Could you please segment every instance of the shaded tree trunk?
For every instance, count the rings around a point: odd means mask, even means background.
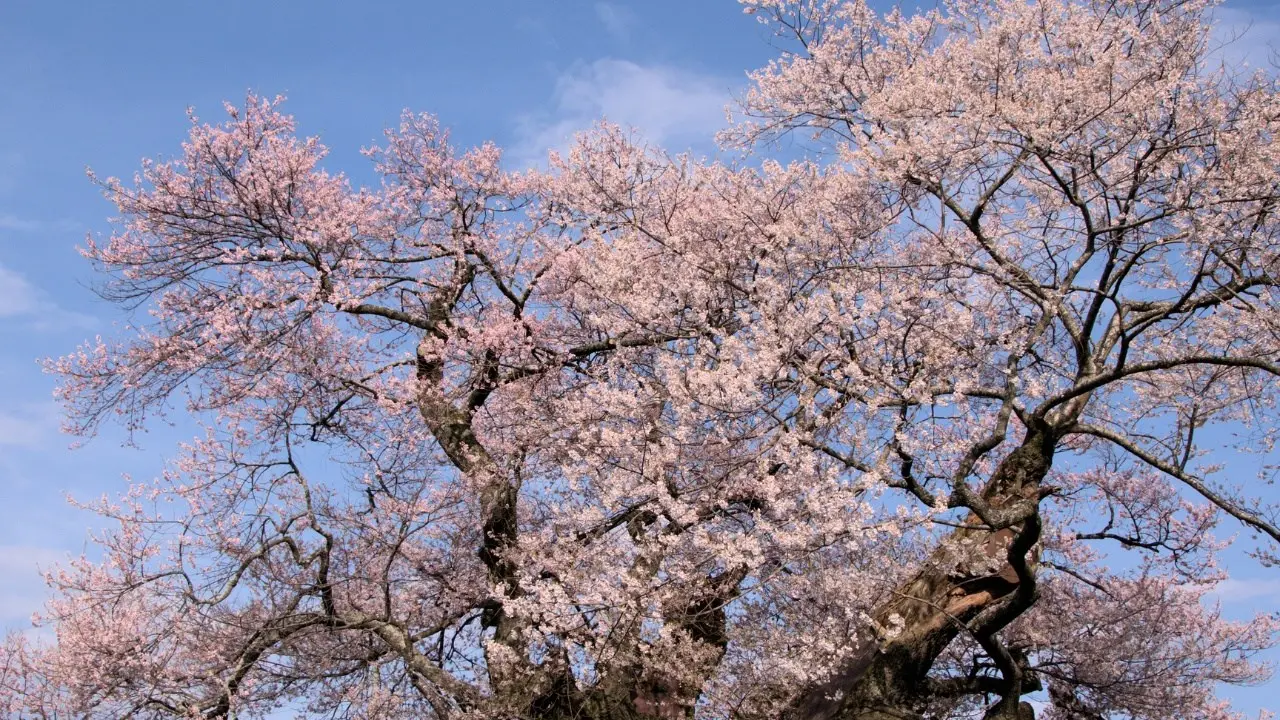
[[[825,682],[802,693],[786,714],[787,720],[918,720],[921,701],[927,694],[926,677],[937,657],[960,633],[970,632],[981,641],[996,642],[993,636],[1034,602],[1034,580],[1025,558],[1039,536],[1039,519],[1034,514],[1042,482],[1051,465],[1054,441],[1047,432],[1035,432],[1000,463],[981,494],[980,503],[990,518],[993,511],[1004,518],[1025,507],[1033,516],[1005,527],[988,528],[976,512],[970,514],[965,523],[942,540],[923,567],[878,608],[872,617],[881,628],[902,628],[891,636],[867,627],[856,640],[860,649]],[[1025,686],[1015,667],[1005,671],[1004,699],[987,713],[988,720],[1026,720],[1035,716],[1029,705],[1018,700]]]
[[[927,676],[938,655],[961,633],[973,633],[994,655],[1003,652],[993,636],[1034,602],[1034,581],[1026,557],[1039,537],[1039,520],[1035,513],[1042,482],[1051,465],[1054,440],[1044,432],[1032,434],[1000,463],[975,503],[984,511],[971,513],[964,524],[944,538],[921,569],[895,591],[872,616],[879,628],[901,628],[892,636],[868,626],[854,639],[860,648],[827,681],[802,693],[783,716],[788,720],[920,720],[919,706],[929,693]],[[592,720],[683,720],[691,718],[700,689],[689,682],[641,673],[638,666],[615,668],[615,680],[587,691],[575,688],[568,668],[533,701],[532,716],[541,720],[588,718]],[[666,620],[715,650],[717,660],[727,645],[723,607],[735,596],[738,577],[709,578],[705,595],[691,599],[687,607],[675,609]],[[1019,697],[1032,687],[1013,666],[1005,670],[1001,700],[989,709],[983,720],[1034,720],[1034,710]],[[1032,513],[1016,522],[1001,523],[1000,518],[1018,517],[1017,512]],[[714,669],[714,663],[696,676],[704,681]],[[994,521],[995,529],[983,522],[981,514]]]

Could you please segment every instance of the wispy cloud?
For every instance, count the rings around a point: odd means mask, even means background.
[[[66,219],[46,220],[19,217],[11,213],[0,213],[0,230],[6,230],[25,233],[39,232],[70,233],[76,232],[84,228],[81,224],[73,220]]]
[[[1215,586],[1212,594],[1216,596],[1225,604],[1245,603],[1260,604],[1263,600],[1267,604],[1280,603],[1280,578],[1229,578],[1219,583]]]
[[[5,578],[5,582],[0,584],[0,623],[11,626],[25,620],[34,612],[39,610],[48,595],[47,587],[41,573],[68,559],[67,552],[49,548],[18,545],[0,545],[0,577]]]
[[[41,330],[56,330],[70,327],[82,330],[93,329],[99,325],[97,319],[89,315],[62,308],[42,291],[21,274],[0,264],[0,322],[17,321],[32,329]]]
[[[731,83],[724,79],[667,66],[647,66],[624,60],[604,59],[572,68],[558,79],[549,112],[525,115],[518,120],[517,137],[512,158],[522,166],[541,164],[548,150],[566,148],[574,135],[602,118],[635,129],[646,141],[665,146],[690,146],[710,142],[713,135],[725,122],[724,108],[730,99]]]
[[[22,316],[35,311],[38,305],[39,291],[18,273],[0,265],[0,318]]]
[[[58,407],[52,401],[42,403],[10,403],[0,406],[0,447],[18,447],[30,449],[37,449],[48,446],[59,435],[60,415]]]
[[[557,49],[561,47],[555,36],[555,28],[542,18],[534,15],[522,15],[515,18],[514,27],[523,33],[522,40],[533,45],[542,45],[548,48]]]
[[[609,34],[616,40],[627,43],[630,37],[630,33],[635,17],[631,11],[624,7],[612,2],[597,2],[594,7],[597,18]]]

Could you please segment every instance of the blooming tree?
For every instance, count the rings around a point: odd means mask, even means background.
[[[1280,376],[1280,91],[1273,77],[1218,67],[1209,46],[1210,7],[1200,0],[958,0],[912,17],[839,0],[746,0],[790,49],[758,73],[722,143],[743,153],[736,166],[668,156],[603,125],[542,171],[509,172],[493,145],[457,152],[431,117],[409,115],[371,155],[385,182],[363,190],[322,169],[323,146],[298,136],[276,101],[251,97],[220,126],[195,123],[179,160],[146,164],[135,182],[103,181],[123,217],[117,233],[84,251],[106,275],[103,295],[138,310],[138,323],[52,363],[73,429],[87,435],[110,418],[133,430],[178,403],[206,427],[161,478],[94,505],[115,528],[98,538],[102,561],[77,560],[49,577],[58,592],[40,619],[58,638],[44,645],[13,636],[0,650],[0,711],[11,717],[258,717],[287,706],[323,718],[1033,718],[1078,719],[1235,718],[1214,685],[1264,679],[1252,656],[1275,641],[1277,619],[1227,622],[1204,596],[1225,575],[1214,563],[1220,519],[1261,539],[1254,554],[1274,562],[1280,512],[1263,502],[1232,449],[1270,448]],[[795,138],[814,160],[769,160],[774,139]],[[1105,561],[1109,547],[1135,550],[1119,567]]]

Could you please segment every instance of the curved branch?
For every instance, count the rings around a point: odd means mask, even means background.
[[[1139,446],[1128,438],[1105,428],[1082,423],[1076,423],[1067,429],[1066,433],[1088,435],[1109,441],[1139,460],[1171,477],[1175,478],[1194,490],[1218,507],[1247,526],[1266,534],[1276,541],[1280,543],[1280,529],[1257,514],[1239,506],[1215,491],[1203,480],[1180,469],[1175,465],[1160,459]]]
[[[1113,382],[1144,373],[1195,365],[1210,365],[1257,369],[1280,377],[1280,364],[1257,358],[1204,355],[1190,355],[1181,357],[1129,365],[1104,373],[1085,378],[1071,388],[1045,400],[1035,412],[1036,416],[1043,417],[1052,409]]]

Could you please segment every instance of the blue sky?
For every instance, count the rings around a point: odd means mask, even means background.
[[[44,597],[37,569],[84,548],[91,516],[67,507],[66,494],[89,498],[120,490],[124,472],[143,479],[155,474],[183,428],[157,428],[129,450],[110,432],[79,450],[68,450],[51,397],[52,380],[40,372],[35,358],[66,353],[93,334],[109,335],[122,316],[87,290],[94,278],[75,250],[87,233],[107,233],[112,208],[85,177],[86,166],[103,176],[132,176],[142,158],[175,154],[186,131],[186,107],[208,120],[219,120],[222,100],[240,101],[249,90],[268,95],[284,93],[305,134],[319,134],[332,151],[328,166],[345,170],[359,183],[374,180],[358,149],[376,143],[404,108],[437,114],[462,146],[490,139],[509,149],[512,163],[532,162],[601,115],[637,127],[655,143],[709,149],[708,138],[723,122],[723,105],[745,86],[745,70],[763,65],[772,55],[768,37],[732,0],[542,0],[486,0],[474,2],[259,2],[179,3],[162,0],[106,3],[5,0],[0,3],[0,624],[19,628]],[[1224,25],[1245,35],[1223,54],[1233,62],[1265,62],[1269,43],[1280,44],[1279,5],[1231,2],[1219,12]],[[1280,576],[1243,563],[1222,596],[1229,615],[1280,606]],[[1262,708],[1269,694],[1280,694],[1280,680],[1267,687],[1231,692],[1243,708]]]

